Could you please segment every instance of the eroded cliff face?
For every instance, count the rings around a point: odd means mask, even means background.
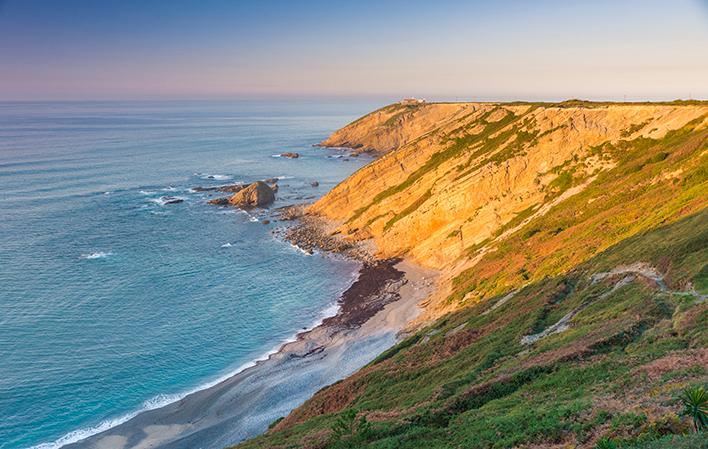
[[[368,152],[385,153],[403,146],[417,139],[438,128],[446,122],[455,121],[460,112],[465,110],[467,105],[463,103],[434,103],[430,104],[410,105],[393,104],[379,109],[355,121],[334,133],[319,145],[333,147],[345,147],[353,149],[357,153]]]
[[[686,447],[698,445],[687,419],[679,419],[682,389],[706,384],[707,335],[708,299],[708,102],[675,102],[660,104],[603,104],[571,101],[558,104],[454,104],[392,105],[368,115],[332,135],[325,144],[376,150],[384,155],[357,172],[308,209],[316,228],[375,249],[380,257],[405,256],[441,271],[435,292],[424,301],[422,315],[411,326],[409,336],[350,377],[325,388],[272,427],[268,433],[238,447],[254,449],[280,447],[470,447],[561,447],[595,448],[602,437],[634,449],[672,445],[680,438]],[[623,427],[620,416],[644,416]],[[351,423],[352,433],[342,435],[342,423]]]
[[[523,210],[527,216],[543,212],[544,207],[580,191],[587,182],[616,164],[611,155],[597,149],[601,144],[636,139],[641,137],[657,139],[699,117],[704,117],[700,127],[706,127],[708,107],[666,106],[615,106],[591,108],[573,108],[471,104],[387,107],[333,134],[325,143],[329,145],[376,148],[380,151],[393,151],[354,174],[312,206],[309,211],[343,223],[337,230],[352,240],[374,238],[380,257],[407,255],[424,265],[440,269],[455,262],[468,248],[493,236]],[[394,125],[385,124],[398,115]]]
[[[379,151],[385,155],[352,175],[311,207],[309,212],[337,222],[336,232],[351,240],[372,240],[380,257],[406,256],[425,266],[442,270],[449,282],[436,299],[438,314],[450,308],[449,296],[453,289],[453,279],[478,264],[481,258],[522,227],[587,189],[607,180],[608,171],[619,177],[617,165],[641,162],[644,155],[669,161],[637,181],[658,190],[670,188],[705,158],[705,137],[708,126],[708,105],[647,104],[579,105],[456,103],[452,104],[392,105],[372,113],[336,132],[322,144],[332,146],[346,146]],[[683,131],[699,138],[691,158],[672,157],[671,148],[658,151]],[[613,243],[614,239],[605,239],[594,251],[600,251]],[[639,232],[642,227],[634,227],[631,232]]]

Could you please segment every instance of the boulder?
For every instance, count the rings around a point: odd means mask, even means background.
[[[270,204],[276,199],[272,188],[262,181],[257,181],[247,186],[229,198],[228,203],[235,206],[242,207],[261,207]]]
[[[316,181],[313,181],[309,184],[313,187],[317,187],[319,186],[319,182],[315,180]]]
[[[293,159],[298,158],[300,157],[299,153],[293,152],[287,152],[280,154],[281,157],[285,157]]]

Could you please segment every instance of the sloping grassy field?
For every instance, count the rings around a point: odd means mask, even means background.
[[[242,444],[237,448],[466,448],[602,448],[708,448],[706,434],[694,433],[689,419],[681,415],[680,392],[689,387],[708,385],[708,130],[696,127],[702,118],[659,139],[622,140],[593,149],[595,155],[613,162],[613,167],[596,175],[581,168],[582,160],[569,163],[564,177],[547,191],[549,203],[578,183],[589,183],[580,193],[557,203],[544,214],[536,214],[542,204],[521,213],[492,239],[467,249],[467,257],[480,260],[456,276],[449,299],[458,309],[415,333],[352,376],[321,391],[262,436]]]

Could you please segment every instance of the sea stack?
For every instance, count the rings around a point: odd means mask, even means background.
[[[261,181],[256,181],[239,191],[229,198],[229,204],[240,207],[262,207],[271,204],[275,199],[275,195],[273,189],[265,183]]]

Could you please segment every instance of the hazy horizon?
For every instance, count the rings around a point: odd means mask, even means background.
[[[591,5],[548,0],[532,4],[511,0],[491,4],[446,0],[434,3],[393,1],[348,3],[316,1],[299,2],[265,1],[257,4],[224,1],[124,2],[109,5],[91,1],[0,0],[0,101],[103,100],[234,100],[373,99],[384,102],[411,95],[441,101],[565,100],[569,98],[626,101],[708,98],[708,2],[702,0],[595,2]]]

